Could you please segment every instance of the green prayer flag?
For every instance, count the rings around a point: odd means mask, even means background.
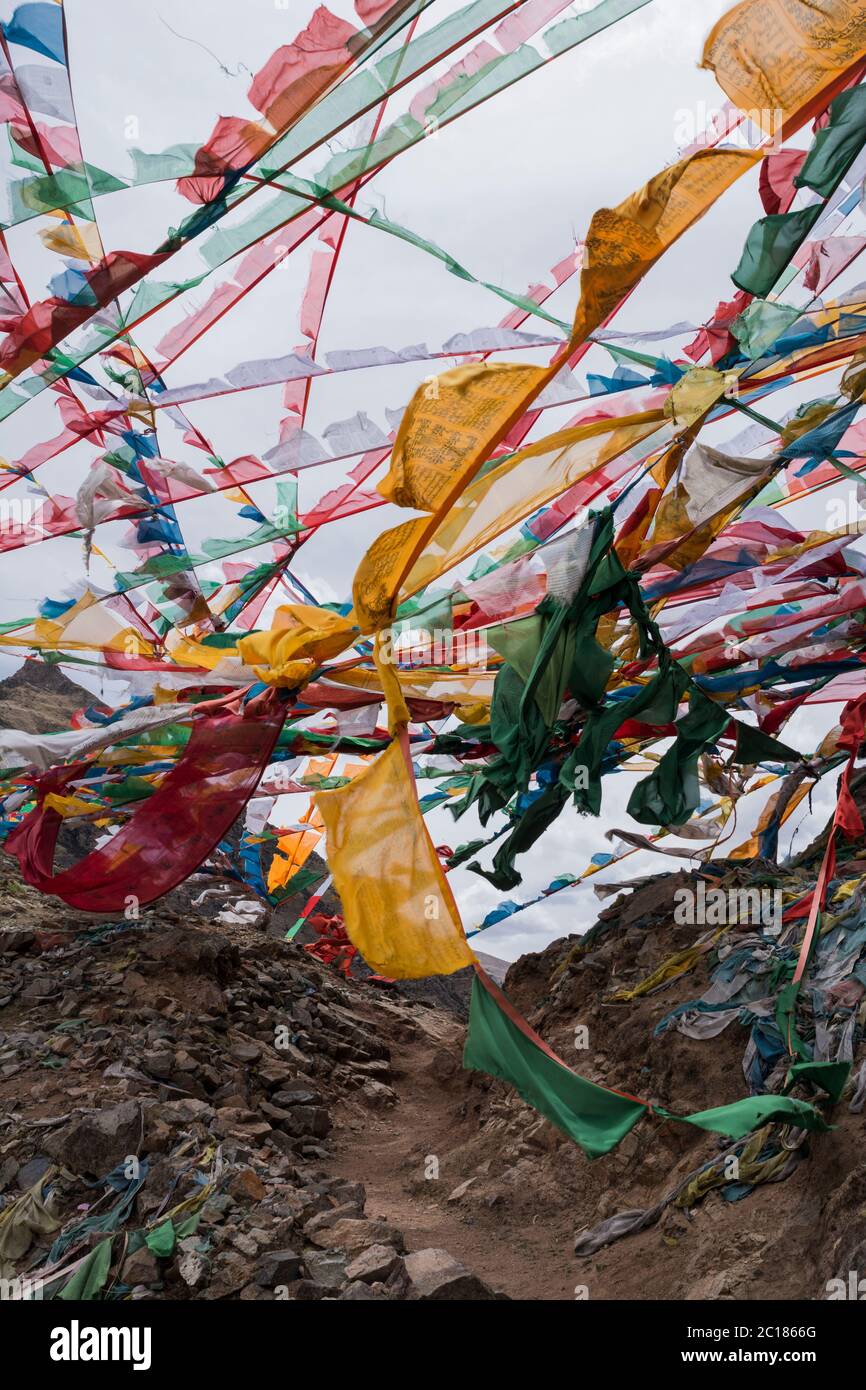
[[[663,756],[655,770],[634,788],[628,804],[628,814],[643,824],[683,825],[699,804],[700,794],[697,766],[700,754],[717,739],[729,721],[727,710],[713,702],[694,685],[691,690],[689,712],[676,724],[677,734],[675,742]]]
[[[826,198],[832,194],[866,142],[866,87],[858,85],[836,97],[829,107],[829,124],[816,134],[812,147],[794,182],[796,187],[808,187]]]
[[[740,289],[762,298],[770,293],[796,251],[806,239],[822,210],[822,205],[818,203],[794,212],[770,215],[758,220],[750,230],[738,265],[731,278]]]
[[[646,1111],[646,1105],[617,1094],[582,1078],[552,1058],[531,1041],[503,1011],[476,977],[471,996],[469,1030],[464,1051],[464,1066],[495,1076],[511,1084],[525,1100],[575,1142],[591,1158],[602,1156],[616,1146]]]
[[[147,1247],[153,1255],[159,1258],[168,1258],[174,1252],[176,1237],[173,1222],[169,1219],[146,1235],[145,1241]]]
[[[477,976],[473,983],[468,1032],[464,1050],[464,1067],[490,1074],[514,1086],[523,1099],[571,1139],[592,1159],[613,1150],[644,1114],[652,1113],[663,1119],[687,1124],[737,1140],[768,1123],[781,1123],[812,1131],[825,1131],[830,1127],[809,1102],[773,1094],[750,1096],[735,1102],[684,1116],[585,1080],[543,1049],[506,1012],[493,994]],[[838,1075],[828,1073],[819,1081],[834,1099],[834,1091],[841,1092]],[[799,1069],[807,1075],[807,1066]]]
[[[734,761],[741,764],[755,764],[765,761],[781,763],[802,761],[803,755],[753,726],[740,721],[735,721],[737,729],[737,740]]]
[[[108,1277],[111,1264],[113,1238],[109,1237],[94,1248],[68,1282],[57,1295],[58,1299],[64,1301],[95,1301],[102,1290]]]
[[[734,1139],[739,1139],[768,1123],[781,1123],[812,1131],[825,1131],[830,1128],[819,1114],[808,1102],[771,1094],[750,1096],[733,1103],[683,1116],[659,1108],[654,1112],[664,1118],[681,1122]]]
[[[801,317],[802,310],[785,304],[758,299],[753,302],[731,323],[731,332],[736,339],[743,353],[751,360],[758,360],[771,349],[779,337]]]
[[[176,1236],[179,1241],[193,1234],[195,1234],[202,1219],[202,1209],[200,1209],[189,1216],[181,1223],[176,1227]]]
[[[504,891],[518,886],[523,879],[513,866],[515,858],[529,849],[559,816],[568,798],[568,788],[558,782],[545,787],[541,794],[534,798],[494,857],[492,870],[488,871],[475,864],[470,864],[468,868],[484,877],[495,886]]]
[[[317,886],[326,877],[326,870],[320,865],[314,866],[303,866],[297,870],[287,882],[270,892],[269,898],[275,905],[300,894],[307,892]]]
[[[850,1063],[842,1061],[830,1062],[805,1061],[793,1064],[789,1070],[786,1084],[788,1088],[800,1080],[805,1080],[825,1091],[835,1104],[840,1100],[849,1076],[851,1068]]]

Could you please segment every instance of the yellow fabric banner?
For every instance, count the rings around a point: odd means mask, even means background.
[[[629,417],[598,421],[559,432],[521,450],[471,483],[427,542],[423,554],[416,560],[401,589],[401,599],[410,596],[523,520],[534,511],[604,465],[633,451],[637,463],[653,448],[663,446],[671,435],[660,410]]]
[[[342,903],[347,934],[373,970],[393,978],[405,979],[452,973],[473,963],[474,957],[466,941],[455,904],[419,808],[413,777],[408,766],[402,738],[396,741],[347,787],[316,793],[315,801],[326,827],[328,863]]]
[[[681,543],[673,550],[664,552],[664,564],[675,569],[682,569],[700,558],[731,517],[737,513],[745,498],[753,496],[762,489],[772,476],[775,464],[774,458],[739,457],[725,454],[706,445],[696,443],[686,456],[659,503],[650,540],[640,557],[646,563],[662,547],[679,538]]]
[[[653,524],[657,509],[667,486],[681,464],[691,441],[691,432],[687,430],[673,441],[651,469],[649,476],[653,482],[643,500],[643,506],[620,531],[617,541],[617,553],[622,564],[627,569],[635,566]],[[606,615],[606,625],[612,615]]]
[[[63,256],[92,263],[99,261],[103,253],[97,228],[94,223],[76,225],[65,221],[37,233],[40,239],[47,249]]]
[[[101,809],[98,803],[74,796],[66,796],[50,792],[43,800],[43,808],[47,810],[54,810],[64,819],[85,815],[92,816]]]
[[[717,21],[706,42],[701,66],[711,69],[724,93],[768,134],[779,135],[781,123],[797,113],[866,53],[866,7],[861,0],[744,0]]]
[[[380,490],[392,500],[430,512],[431,516],[408,521],[381,534],[363,557],[352,586],[356,619],[362,632],[372,632],[390,623],[402,582],[454,504],[499,443],[575,349],[602,322],[662,254],[739,177],[763,157],[756,151],[714,149],[698,151],[658,174],[616,208],[596,212],[586,237],[580,297],[570,338],[555,361],[546,368],[500,364],[466,367],[445,373],[417,389],[402,422],[399,458]]]
[[[421,667],[410,670],[393,670],[404,699],[433,700],[445,702],[479,702],[490,704],[496,672],[492,664],[489,670],[439,671]],[[383,679],[377,672],[359,668],[329,674],[329,679],[334,683],[370,692],[383,691]],[[498,665],[495,654],[489,653],[488,660]]]
[[[272,685],[293,688],[307,680],[321,663],[337,655],[351,643],[354,629],[346,619],[330,610],[300,604],[286,604],[277,610],[271,630],[251,634],[238,641],[237,650],[242,660],[252,667],[258,679]]]
[[[396,980],[418,980],[429,974],[451,974],[474,962],[460,923],[460,915],[423,820],[402,739],[398,739],[347,787],[317,792],[315,801],[328,837],[328,865],[341,901],[348,936],[371,968]]]
[[[495,447],[549,378],[550,369],[497,363],[467,365],[441,374],[417,389],[405,412],[395,444],[390,471],[377,490],[396,504],[432,513],[432,520],[420,518],[383,532],[369,548],[358,569],[353,586],[355,613],[362,631],[371,632],[389,623],[400,581],[435,526]]]
[[[214,671],[226,659],[237,656],[236,647],[216,647],[208,645],[192,637],[187,637],[175,628],[167,634],[165,642],[166,652],[173,663],[179,667],[189,667]]]
[[[410,714],[390,651],[383,642],[383,635],[378,630],[375,635],[373,655],[377,674],[386,700],[389,730],[393,736],[409,723]]]
[[[759,838],[761,833],[770,823],[777,806],[782,788],[769,798],[762,811],[755,831],[748,841],[729,851],[727,857],[732,860],[755,859],[760,857],[760,849]],[[779,821],[780,826],[786,822],[800,803],[810,792],[814,784],[805,780],[802,785],[795,790]]]
[[[679,425],[686,427],[695,425],[716,403],[728,391],[737,388],[738,373],[725,374],[708,367],[695,367],[688,370],[673,386],[665,403],[665,414]]]
[[[447,500],[455,481],[475,457],[479,447],[485,449],[491,436],[499,434],[510,423],[514,410],[513,402],[543,379],[544,369],[536,366],[499,363],[459,366],[435,376],[416,391],[401,421],[391,457],[389,474],[378,487],[378,492],[397,505],[435,513]]]
[[[572,348],[582,341],[613,311],[626,293],[633,288],[657,260],[711,206],[732,183],[763,157],[759,151],[706,149],[686,157],[655,176],[614,209],[602,209],[594,214],[586,237],[581,282],[581,292],[572,335]]]
[[[278,839],[277,846],[280,853],[274,855],[268,872],[267,887],[269,892],[287,885],[291,879],[300,869],[318,845],[321,838],[320,819],[318,815],[308,829],[289,831]]]
[[[25,647],[39,650],[100,651],[105,650],[122,652],[128,655],[150,657],[155,654],[152,644],[105,606],[91,590],[87,590],[77,602],[56,619],[37,618],[33,624],[0,637],[0,646]]]

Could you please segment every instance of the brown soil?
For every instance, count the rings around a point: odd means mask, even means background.
[[[419,1019],[427,1036],[391,1059],[395,1086],[400,1098],[398,1106],[363,1118],[345,1118],[335,1129],[336,1155],[331,1167],[334,1174],[365,1183],[368,1213],[401,1228],[409,1250],[431,1247],[445,1248],[491,1285],[517,1300],[560,1300],[573,1298],[577,1275],[572,1247],[574,1223],[565,1212],[536,1212],[525,1219],[503,1219],[501,1200],[490,1206],[447,1199],[460,1182],[473,1175],[471,1167],[464,1174],[462,1146],[466,1144],[466,1081],[457,1069],[464,1033],[463,1025],[433,1011]],[[425,1178],[431,1158],[438,1161],[440,1177]]]

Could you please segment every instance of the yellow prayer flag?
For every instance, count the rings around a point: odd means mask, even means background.
[[[97,802],[70,795],[63,795],[55,793],[50,793],[44,798],[43,807],[47,810],[54,810],[64,819],[86,815],[92,815],[100,809]]]
[[[422,816],[401,740],[396,740],[362,774],[346,787],[316,793],[315,801],[326,827],[328,861],[343,907],[346,931],[372,970],[393,978],[405,979],[452,973],[473,963],[474,958],[463,933],[459,915]]]
[[[321,837],[321,831],[316,824],[308,829],[291,831],[280,837],[277,843],[279,854],[275,854],[270,865],[267,883],[268,892],[287,885],[317,847]]]
[[[392,667],[401,695],[405,699],[432,700],[461,703],[481,701],[489,705],[496,675],[496,668],[469,670],[436,670],[424,667],[402,670]],[[359,667],[346,670],[329,672],[329,682],[369,692],[381,692],[387,699],[387,691],[379,666],[378,672]],[[384,663],[381,653],[388,646],[383,642],[380,651],[380,661]]]
[[[718,20],[706,42],[701,65],[712,70],[725,95],[768,134],[778,135],[783,122],[803,109],[866,52],[866,7],[861,0],[744,0]]]
[[[401,590],[402,599],[418,591],[516,525],[541,506],[608,463],[632,453],[635,464],[654,446],[669,438],[670,431],[658,410],[628,417],[600,420],[561,431],[522,449],[472,482],[428,540],[424,551],[412,567]]]
[[[0,646],[23,646],[39,650],[100,651],[118,651],[127,655],[152,657],[154,653],[152,643],[131,627],[123,624],[122,619],[105,606],[89,588],[73,605],[55,619],[37,618],[33,624],[0,637]]]
[[[378,492],[397,505],[435,513],[448,498],[456,481],[476,458],[479,447],[487,449],[489,438],[508,426],[514,413],[514,402],[523,398],[525,391],[541,382],[545,369],[527,365],[474,363],[447,370],[418,388],[403,416],[392,453],[389,474],[378,487]]]
[[[664,551],[664,564],[675,569],[682,569],[699,559],[728,522],[739,510],[745,500],[760,491],[773,474],[774,458],[757,458],[727,455],[706,445],[696,443],[686,456],[657,507],[652,536],[641,557],[644,562],[658,550],[679,538],[681,543],[670,551]]]
[[[334,611],[306,605],[288,604],[280,607],[275,614],[273,626],[267,631],[253,633],[238,640],[237,650],[242,660],[253,669],[258,679],[273,685],[293,688],[308,679],[322,662],[336,656],[350,644],[353,632],[352,624]]]
[[[549,369],[500,363],[487,365],[475,364],[446,371],[418,388],[406,409],[393,453],[391,469],[377,490],[397,504],[432,513],[431,519],[419,518],[382,533],[364,555],[352,586],[355,611],[361,630],[369,633],[388,624],[401,580],[423,546],[429,531],[445,514],[495,446],[549,378]]]
[[[681,425],[692,426],[720,399],[731,386],[736,386],[737,373],[729,375],[708,367],[695,367],[690,369],[674,384],[665,403],[665,414]]]
[[[352,585],[355,613],[361,632],[372,632],[389,624],[403,581],[450,510],[511,427],[558,372],[571,351],[585,340],[674,241],[694,223],[736,179],[762,158],[758,151],[714,149],[697,151],[654,177],[617,207],[595,213],[586,238],[579,302],[569,343],[548,368],[498,364],[458,368],[433,379],[417,390],[403,420],[397,463],[379,490],[396,502],[432,513],[383,532],[364,555]],[[441,460],[436,450],[440,443],[445,447]],[[491,391],[500,393],[499,401],[492,400]]]
[[[94,263],[100,260],[103,254],[98,230],[95,223],[84,223],[77,225],[64,221],[57,225],[41,230],[38,234],[46,248],[68,258]]]
[[[700,218],[727,188],[762,157],[758,151],[718,149],[696,151],[658,174],[615,208],[602,208],[594,214],[586,237],[581,282],[581,292],[572,335],[572,347],[583,341],[613,310],[671,244]]]
[[[781,789],[769,797],[762,811],[755,831],[749,840],[729,851],[727,857],[733,860],[755,859],[760,857],[760,835],[770,824],[782,793]],[[809,793],[813,784],[805,780],[794,792],[786,806],[779,820],[780,827],[786,822],[800,803]]]

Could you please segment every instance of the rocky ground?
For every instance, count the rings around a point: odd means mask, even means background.
[[[646,1229],[584,1259],[575,1256],[575,1234],[618,1212],[650,1207],[723,1146],[714,1136],[672,1123],[645,1121],[610,1155],[592,1163],[504,1085],[460,1068],[464,1025],[454,1012],[321,969],[303,950],[252,929],[226,929],[157,907],[134,922],[100,922],[71,913],[32,893],[4,865],[0,899],[0,1277],[62,1278],[106,1239],[111,1256],[101,1296],[182,1299],[324,1299],[823,1298],[827,1279],[855,1268],[866,1246],[866,1161],[862,1156],[863,1119],[839,1105],[832,1133],[813,1136],[788,1181],[757,1187],[747,1199],[730,1204],[715,1191],[688,1209],[670,1203]],[[734,1027],[708,1043],[673,1034],[652,1040],[655,1019],[704,986],[705,967],[629,1005],[609,1002],[612,989],[642,977],[681,943],[671,918],[676,875],[661,878],[608,909],[616,929],[594,949],[569,936],[510,968],[505,988],[537,1028],[581,1073],[648,1096],[682,1112],[741,1097],[743,1032]],[[47,1214],[34,1219],[29,1193],[46,1175]],[[588,1026],[594,1047],[580,1056],[574,1045],[576,1022]]]
[[[302,949],[307,930],[291,946],[282,939],[305,901],[290,899],[254,927],[218,925],[219,897],[195,905],[208,880],[183,885],[134,921],[118,921],[77,913],[25,886],[14,863],[0,854],[0,1282],[0,1295],[20,1293],[22,1278],[53,1296],[95,1264],[102,1270],[95,1296],[182,1299],[493,1299],[501,1281],[484,1281],[435,1241],[411,1240],[389,1212],[366,1197],[364,1174],[375,1183],[384,1173],[366,1139],[385,1130],[397,1135],[396,1163],[411,1143],[401,1119],[417,1104],[417,1077],[427,1078],[446,1108],[452,1097],[434,1078],[455,1080],[470,987],[469,975],[386,990],[366,982],[361,961],[351,982],[320,966]],[[0,725],[39,731],[59,727],[94,697],[53,668],[28,662],[0,685]],[[56,859],[63,868],[91,850],[95,833],[76,822],[64,828]],[[321,903],[326,912],[340,908],[331,893]]]
[[[374,986],[349,984],[319,968],[300,948],[260,936],[238,939],[163,911],[143,913],[140,922],[93,922],[39,900],[4,868],[0,976],[0,1276],[44,1280],[46,1292],[62,1285],[52,1271],[66,1271],[111,1236],[110,1264],[102,1295],[184,1299],[493,1299],[496,1291],[443,1249],[411,1246],[401,1229],[367,1201],[364,1184],[337,1155],[395,1112],[407,1049],[420,1066],[452,1068],[458,1026],[451,1016],[398,996],[383,997]],[[34,1220],[31,1193],[42,1178],[50,1198]]]
[[[543,1227],[547,1253],[539,1280],[548,1282],[548,1297],[567,1297],[566,1284],[581,1297],[692,1300],[727,1298],[766,1300],[827,1298],[828,1282],[866,1265],[866,1159],[863,1154],[864,1116],[851,1110],[853,1081],[832,1113],[833,1131],[804,1137],[789,1177],[756,1187],[742,1200],[728,1201],[716,1190],[693,1202],[667,1201],[687,1177],[723,1151],[729,1141],[690,1127],[653,1118],[640,1122],[612,1153],[592,1162],[503,1085],[476,1074],[470,1078],[463,1138],[451,1157],[454,1171],[477,1174],[464,1201],[466,1214],[490,1206],[503,1227],[525,1236]],[[588,1078],[652,1100],[681,1115],[736,1100],[748,1093],[741,1064],[748,1034],[736,1023],[715,1038],[699,1041],[674,1032],[652,1037],[658,1018],[705,990],[709,976],[706,956],[687,974],[642,997],[619,1003],[610,996],[648,976],[658,964],[694,941],[694,928],[674,925],[674,891],[690,880],[688,874],[667,874],[619,899],[600,916],[611,929],[587,945],[578,935],[564,938],[512,965],[504,986],[510,998],[563,1059]],[[588,1255],[575,1258],[575,1239],[616,1213],[656,1211],[647,1228]],[[587,1029],[591,1047],[576,1046],[576,1024]],[[855,1050],[855,1073],[862,1061],[863,1046]],[[747,879],[749,865],[731,870]]]

